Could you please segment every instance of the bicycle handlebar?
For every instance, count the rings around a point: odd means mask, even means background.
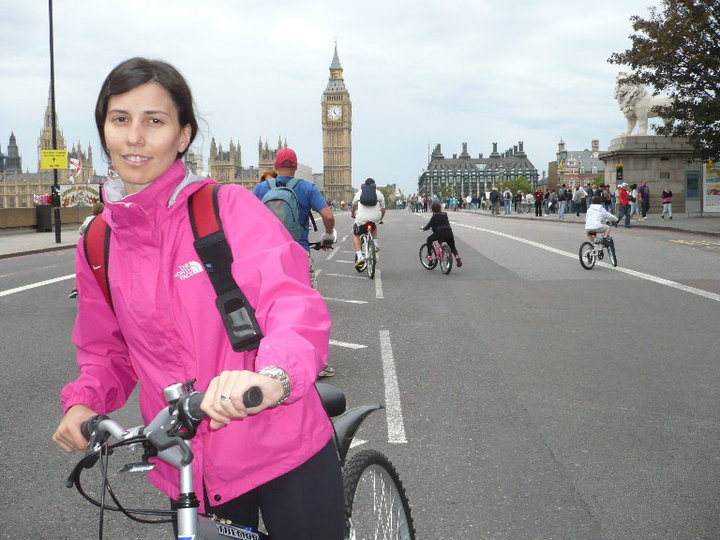
[[[177,434],[180,429],[186,429],[190,437],[194,436],[198,425],[207,416],[200,407],[205,394],[194,390],[181,395],[168,406],[158,413],[148,426],[154,426],[160,424],[153,432],[160,428],[167,435],[172,436]],[[97,415],[82,423],[81,428],[82,435],[94,446],[102,445],[111,437],[121,440],[127,436],[144,435],[147,426],[141,426],[130,431],[126,430],[116,422],[105,415]],[[263,392],[259,386],[251,386],[243,395],[243,403],[246,408],[258,407],[263,401]],[[147,439],[157,447],[157,441]],[[171,421],[164,421],[169,416]]]

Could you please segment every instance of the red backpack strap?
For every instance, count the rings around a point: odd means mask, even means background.
[[[217,193],[221,184],[204,184],[202,187],[192,194],[189,202],[190,220],[195,238],[201,238],[222,230],[217,197]]]
[[[194,246],[216,294],[216,305],[224,325],[233,350],[240,351],[256,349],[263,335],[255,317],[254,308],[248,301],[232,275],[233,256],[222,227],[219,214],[218,195],[220,184],[205,184],[191,195],[188,202],[189,217],[195,239]]]
[[[109,286],[108,269],[110,236],[111,230],[103,219],[101,215],[97,215],[89,224],[83,236],[83,242],[85,254],[88,264],[100,287],[110,307],[113,308],[112,300]]]

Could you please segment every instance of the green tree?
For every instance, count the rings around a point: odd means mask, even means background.
[[[661,127],[654,126],[658,134],[687,138],[699,157],[704,160],[720,157],[720,25],[720,6],[717,0],[660,0],[661,9],[650,7],[650,16],[646,19],[636,16],[631,17],[635,34],[631,35],[632,47],[624,52],[611,54],[608,62],[630,66],[634,71],[631,82],[650,85],[657,91],[671,95],[672,105],[661,109],[663,117],[668,119],[667,124]]]
[[[507,187],[514,194],[516,194],[518,190],[522,190],[524,194],[526,194],[533,191],[531,185],[524,176],[520,176],[510,179],[505,179],[500,183],[496,184],[500,192],[504,191]]]

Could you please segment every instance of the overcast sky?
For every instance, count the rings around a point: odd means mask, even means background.
[[[328,78],[335,40],[353,107],[352,156],[353,183],[356,187],[369,175],[381,184],[398,183],[405,194],[416,192],[418,178],[427,164],[428,148],[440,143],[446,156],[461,152],[465,141],[472,156],[491,153],[493,141],[501,152],[520,142],[540,174],[553,159],[561,136],[570,150],[590,149],[591,139],[599,139],[602,150],[625,126],[613,94],[615,76],[622,68],[605,62],[610,55],[630,48],[631,15],[646,17],[653,0],[509,0],[318,1],[176,0],[54,0],[55,89],[59,123],[67,144],[92,145],[97,174],[106,173],[92,114],[102,80],[116,64],[134,55],[162,59],[174,64],[190,82],[201,119],[197,143],[207,161],[211,137],[226,150],[231,140],[242,147],[243,166],[257,166],[257,145],[260,138],[275,147],[279,136],[297,151],[300,162],[322,172],[321,100]],[[0,0],[0,148],[5,154],[11,131],[15,133],[26,170],[37,171],[37,145],[47,104],[50,76],[48,3],[42,0]]]

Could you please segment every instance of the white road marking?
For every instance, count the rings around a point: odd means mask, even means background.
[[[333,340],[329,340],[329,344],[332,345],[348,348],[353,349],[357,349],[366,348],[367,346],[365,345],[353,343],[339,341]]]
[[[359,276],[355,276],[343,274],[329,273],[327,273],[326,276],[340,277],[348,279],[364,280],[368,279],[367,278]]]
[[[69,275],[63,276],[27,285],[11,289],[0,291],[0,297],[7,296],[16,293],[47,285],[66,280],[75,278],[75,274],[71,274]]]
[[[622,267],[612,267],[609,263],[597,262],[598,265],[639,278],[680,290],[712,300],[720,302],[720,294],[714,293],[686,285],[670,280],[649,274]],[[571,253],[554,248],[532,241],[526,239],[492,230],[460,223],[455,223],[455,225],[496,235],[523,243],[560,255],[578,260],[578,253]]]
[[[365,440],[354,438],[351,443],[350,446],[351,450],[352,449],[356,447],[367,443],[367,441]]]
[[[366,304],[369,302],[365,301],[353,300],[345,299],[330,297],[322,297],[327,301],[334,301],[347,303],[362,304]]]
[[[333,249],[329,251],[331,252],[327,255],[326,260],[330,260],[333,259],[333,258],[339,250],[339,249],[335,248],[337,249]]]
[[[393,356],[389,330],[380,330],[379,333],[383,366],[385,390],[385,399],[386,415],[388,427],[388,442],[393,443],[407,443],[404,426],[403,419],[399,388],[394,358]]]
[[[381,271],[377,269],[376,268],[375,282],[376,298],[380,299],[384,299],[383,292],[381,276]]]

